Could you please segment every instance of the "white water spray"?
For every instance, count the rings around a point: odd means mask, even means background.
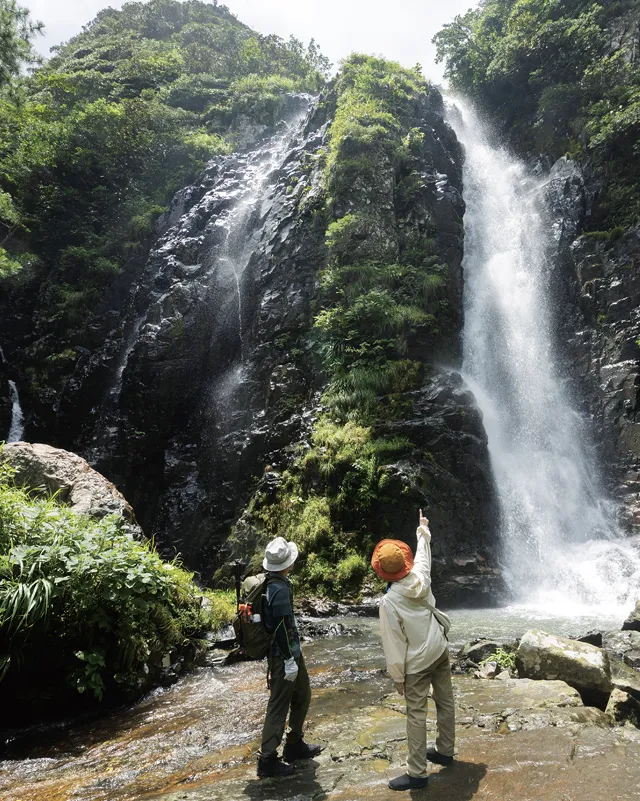
[[[217,253],[218,277],[219,287],[229,282],[237,310],[237,324],[240,347],[240,360],[244,361],[245,355],[243,297],[243,277],[261,233],[261,226],[254,224],[254,216],[264,218],[272,203],[270,188],[273,182],[274,172],[281,167],[285,157],[291,149],[294,138],[298,135],[301,121],[307,113],[306,109],[284,126],[283,132],[253,154],[247,166],[241,182],[235,193],[235,202],[228,214],[220,218],[217,224],[224,227],[225,235]]]
[[[23,417],[23,413],[20,402],[17,387],[15,381],[8,381],[9,389],[9,395],[12,405],[12,417],[9,432],[6,440],[8,443],[21,441],[24,433]]]
[[[640,585],[640,556],[630,541],[621,538],[615,520],[615,508],[602,490],[585,421],[571,406],[555,358],[550,286],[551,226],[547,223],[541,186],[505,151],[492,145],[485,127],[472,110],[458,99],[450,120],[465,148],[464,186],[467,209],[465,219],[465,323],[463,371],[483,413],[500,506],[503,555],[509,585],[516,601],[566,613],[596,607],[604,614],[622,610],[634,599]]]

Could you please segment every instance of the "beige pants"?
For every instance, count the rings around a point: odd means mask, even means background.
[[[454,756],[455,738],[455,710],[448,649],[431,665],[421,673],[405,675],[405,690],[407,713],[408,762],[407,771],[410,776],[420,778],[427,776],[427,767],[426,750],[427,746],[426,721],[429,689],[433,687],[433,698],[436,706],[437,728],[436,750],[446,756]]]

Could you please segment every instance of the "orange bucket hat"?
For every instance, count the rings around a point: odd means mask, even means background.
[[[397,540],[385,539],[378,543],[372,555],[371,564],[375,572],[383,579],[387,581],[395,581],[404,578],[412,568],[415,561],[410,547],[404,542]]]

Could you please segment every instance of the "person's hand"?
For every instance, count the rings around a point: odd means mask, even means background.
[[[423,515],[422,509],[419,509],[419,525],[424,527],[427,528],[429,527],[429,519],[424,516]]]
[[[396,690],[400,696],[404,696],[405,690],[405,686],[404,682],[400,683],[401,682],[394,682]]]
[[[295,660],[292,656],[291,658],[284,660],[285,676],[286,681],[294,682],[297,678],[299,669]]]

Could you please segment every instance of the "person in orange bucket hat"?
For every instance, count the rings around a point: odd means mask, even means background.
[[[407,773],[391,780],[388,786],[394,790],[420,789],[427,786],[427,760],[443,765],[450,765],[453,761],[455,742],[455,712],[447,636],[449,619],[435,608],[435,601],[431,589],[431,562],[429,522],[420,509],[415,560],[409,545],[401,541],[386,539],[377,544],[370,563],[377,575],[390,583],[379,607],[382,640],[388,671],[399,693],[405,696],[407,707],[407,730],[408,748]],[[426,738],[427,699],[431,687],[436,709],[438,731],[435,748],[427,749]]]

